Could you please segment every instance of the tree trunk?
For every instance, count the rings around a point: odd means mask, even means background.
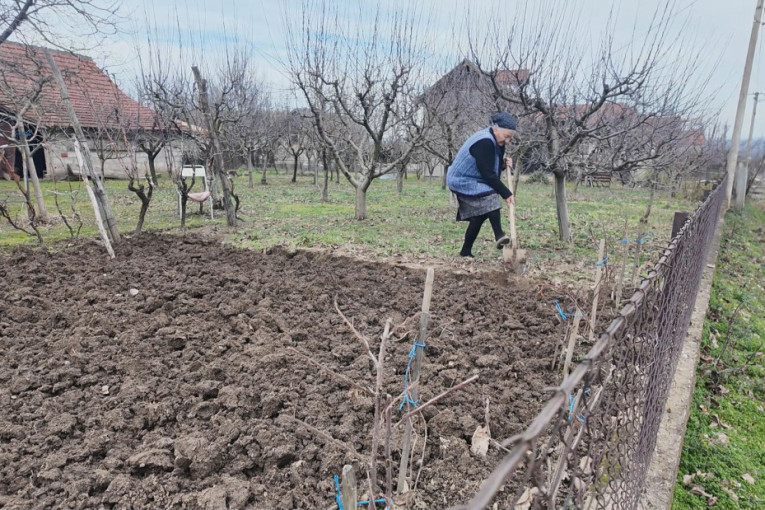
[[[313,167],[313,184],[314,186],[318,186],[318,165],[315,161]],[[310,159],[309,161],[309,168],[310,166]]]
[[[571,242],[571,235],[569,217],[566,195],[566,178],[564,172],[555,171],[554,174],[554,186],[558,225],[559,227],[559,237],[560,241]]]
[[[403,177],[404,175],[403,168],[399,168],[399,169],[396,176],[397,194],[401,195],[403,190]]]
[[[131,178],[129,182],[128,188],[138,196],[141,201],[141,207],[137,224],[133,235],[137,235],[141,233],[145,218],[147,212],[152,198],[154,186],[150,184],[148,193],[144,193],[145,187],[141,184],[136,188],[134,185],[134,180]],[[185,226],[183,222],[181,226]]]
[[[151,153],[147,153],[148,164],[149,168],[151,181],[154,186],[158,186],[158,180],[156,172],[155,161],[156,158],[159,153],[159,151]]]
[[[252,157],[252,153],[249,148],[246,151],[246,165],[248,176],[248,186],[250,189],[254,188],[253,172]]]
[[[181,229],[185,229],[186,225],[186,219],[187,201],[187,197],[182,195],[181,200]]]
[[[230,192],[221,157],[222,153],[220,147],[215,126],[212,119],[209,106],[206,81],[202,78],[198,68],[192,65],[192,69],[199,92],[200,100],[200,105],[210,137],[213,152],[214,168],[217,179],[223,191],[223,204],[226,212],[227,224],[230,228],[236,226],[236,212],[232,203]]]
[[[640,220],[640,223],[647,224],[652,208],[655,196],[655,193],[657,185],[657,181],[652,181],[651,184],[650,194],[649,201],[647,206],[646,211]]]
[[[443,167],[443,172],[442,177],[441,188],[442,190],[446,190],[447,186],[447,177],[448,167],[444,162]]]
[[[363,220],[367,218],[366,195],[368,185],[364,186],[360,184],[356,189],[355,219],[359,220]]]
[[[36,168],[33,161],[26,136],[22,134],[21,138],[22,142],[23,163],[25,167],[27,174],[32,181],[36,199],[37,207],[37,215],[41,222],[47,222],[49,218],[47,210],[45,206],[44,199],[39,180],[37,175]],[[20,129],[24,132],[24,127],[22,123]]]
[[[324,180],[321,195],[321,202],[327,202],[328,200],[328,191],[329,173],[329,169],[326,165],[324,168]]]
[[[267,185],[267,165],[265,161],[265,159],[262,163],[262,167],[261,168],[262,170],[260,184],[263,185]]]
[[[291,182],[296,184],[296,181],[298,166],[299,155],[294,155],[293,158],[294,159],[293,164],[293,174]]]
[[[331,178],[331,163],[329,159],[325,148],[321,153],[321,157],[323,168],[323,176],[324,174],[323,186],[321,190],[321,202],[327,202],[328,198],[328,183]]]

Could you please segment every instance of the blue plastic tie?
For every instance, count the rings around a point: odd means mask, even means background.
[[[629,243],[629,239],[622,239],[621,242],[624,243]]]
[[[366,500],[368,501],[362,501],[357,503],[357,506],[369,505],[370,503],[370,501]],[[373,501],[376,503],[382,503],[386,502],[386,499],[385,498],[382,498],[377,500]]]
[[[602,261],[597,263],[597,266],[607,266],[608,259],[609,257],[607,256],[606,255]]]
[[[409,357],[407,365],[405,372],[404,381],[404,395],[401,403],[398,410],[402,410],[405,404],[410,404],[416,407],[419,401],[413,400],[409,397],[408,387],[409,381],[409,376],[411,365],[416,355],[417,347],[425,348],[426,344],[415,341],[409,353]]]
[[[341,492],[340,488],[339,477],[336,475],[334,475],[334,479],[336,490],[335,498],[338,506],[339,510],[344,510],[341,498]]]
[[[582,423],[587,423],[583,413],[575,416],[574,413],[574,408],[576,401],[576,397],[574,397],[572,393],[569,393],[569,409],[567,418],[569,422],[572,420],[572,416],[574,416]],[[583,392],[584,395],[591,393],[589,388]]]
[[[568,317],[561,307],[558,300],[555,300],[554,302],[556,309],[560,315],[563,320],[566,321]]]

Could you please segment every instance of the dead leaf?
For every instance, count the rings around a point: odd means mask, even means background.
[[[530,508],[535,496],[539,491],[535,486],[534,488],[526,488],[514,507],[514,510],[527,510]]]
[[[748,473],[746,473],[742,475],[742,479],[750,484],[754,485],[755,483],[755,479]]]
[[[738,501],[739,499],[737,495],[733,490],[723,487],[723,490],[727,493],[728,493],[732,500],[733,499],[734,501]]]
[[[719,346],[715,332],[711,331],[710,334],[710,340],[711,346],[716,350]]]
[[[715,496],[713,496],[709,495],[707,501],[707,505],[711,507],[711,506],[715,506],[718,500],[719,499]]]
[[[592,458],[588,456],[585,456],[580,459],[579,468],[583,474],[588,475],[592,473]]]
[[[706,492],[705,491],[703,486],[699,485],[695,485],[689,492],[696,495],[699,495],[707,497],[712,496]]]
[[[714,358],[711,356],[703,354],[701,354],[700,357],[701,360],[705,362],[709,362],[713,361]]]
[[[717,392],[721,395],[726,395],[730,393],[730,390],[723,386],[724,385],[719,385],[718,388],[719,391]]]
[[[713,445],[728,445],[730,442],[730,440],[726,434],[721,432],[716,436],[711,439],[710,443]]]
[[[478,426],[475,431],[472,437],[471,449],[469,450],[475,455],[485,458],[488,450],[491,435],[488,427]]]
[[[695,476],[694,474],[685,474],[687,475],[683,475],[683,485],[689,485],[692,483]]]
[[[721,420],[717,414],[712,414],[711,417],[712,417],[712,421],[709,426],[712,427],[721,426],[722,428],[729,429],[732,427]]]

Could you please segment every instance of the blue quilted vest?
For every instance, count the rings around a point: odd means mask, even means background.
[[[495,151],[494,171],[499,177],[500,171],[499,159],[500,150],[495,139],[490,130],[490,127],[474,133],[461,147],[448,170],[447,177],[447,184],[450,190],[458,194],[469,196],[483,196],[496,192],[484,180],[478,170],[475,159],[470,153],[470,147],[479,140],[488,139],[492,141]]]

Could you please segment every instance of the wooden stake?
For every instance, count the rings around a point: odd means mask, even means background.
[[[596,278],[593,291],[594,293],[591,311],[590,314],[590,321],[589,340],[592,344],[594,340],[598,301],[603,272],[605,252],[605,239],[601,239],[600,242],[598,256],[598,264],[596,267]]]
[[[344,509],[355,510],[358,504],[357,491],[357,485],[356,478],[353,466],[349,465],[345,465],[342,470],[341,489],[341,501]],[[370,505],[370,509],[375,507]],[[375,499],[373,495],[371,499]]]
[[[562,374],[564,379],[566,378],[572,360],[574,348],[576,344],[580,322],[582,316],[581,311],[577,306],[575,313],[573,324],[569,330],[568,346],[567,347],[565,360]]]
[[[110,258],[115,258],[115,254],[112,247],[111,243],[100,213],[100,209],[97,198],[92,188],[88,179],[87,174],[83,173],[83,160],[78,140],[75,139],[75,152],[80,169],[81,176],[85,185],[87,192],[92,204],[97,225],[105,245]]]
[[[81,159],[81,174],[83,169],[82,162],[94,184],[95,188],[93,192],[96,198],[96,203],[100,208],[106,222],[108,233],[115,244],[119,243],[121,239],[115,218],[110,206],[109,200],[102,182],[96,175],[92,166],[93,164],[81,125],[72,105],[64,79],[58,67],[49,50],[45,49],[44,51],[53,75],[60,91],[62,101],[68,112],[73,127],[76,144],[79,143],[83,152]]]
[[[515,204],[509,204],[509,218],[510,236],[511,242],[503,248],[503,262],[510,263],[514,271],[519,274],[523,272],[523,267],[526,262],[526,255],[525,250],[520,250],[516,227]],[[510,167],[506,170],[508,187],[515,196],[517,180],[511,177]]]
[[[400,495],[407,491],[407,477],[408,465],[411,447],[413,425],[410,417],[407,422],[403,440],[402,451],[398,475],[397,492]],[[427,337],[427,330],[429,318],[429,313],[434,277],[434,268],[428,268],[422,305],[420,331],[417,343],[424,345]],[[422,346],[415,346],[415,357],[410,370],[410,376],[407,384],[413,384],[418,381],[424,355]],[[409,399],[416,402],[418,398],[418,389],[416,386],[406,390],[409,392]],[[407,402],[407,413],[411,413],[413,409],[411,404]]]
[[[638,232],[636,243],[636,247],[632,273],[631,280],[633,288],[637,286],[637,279],[639,275],[638,269],[639,265],[639,261],[642,249],[643,239],[643,232],[641,228]]]
[[[192,66],[192,70],[199,93],[200,106],[209,136],[211,145],[213,161],[213,169],[223,193],[223,203],[227,219],[227,225],[232,227],[236,226],[236,212],[231,199],[231,191],[225,171],[222,156],[223,153],[220,147],[216,125],[213,121],[210,110],[206,79],[202,78],[200,71],[197,66]]]
[[[627,237],[627,222],[625,219],[625,224],[624,233],[622,239],[622,258],[620,270],[617,277],[617,282],[613,298],[618,309],[621,302],[623,290],[623,284],[629,251],[629,243]]]

